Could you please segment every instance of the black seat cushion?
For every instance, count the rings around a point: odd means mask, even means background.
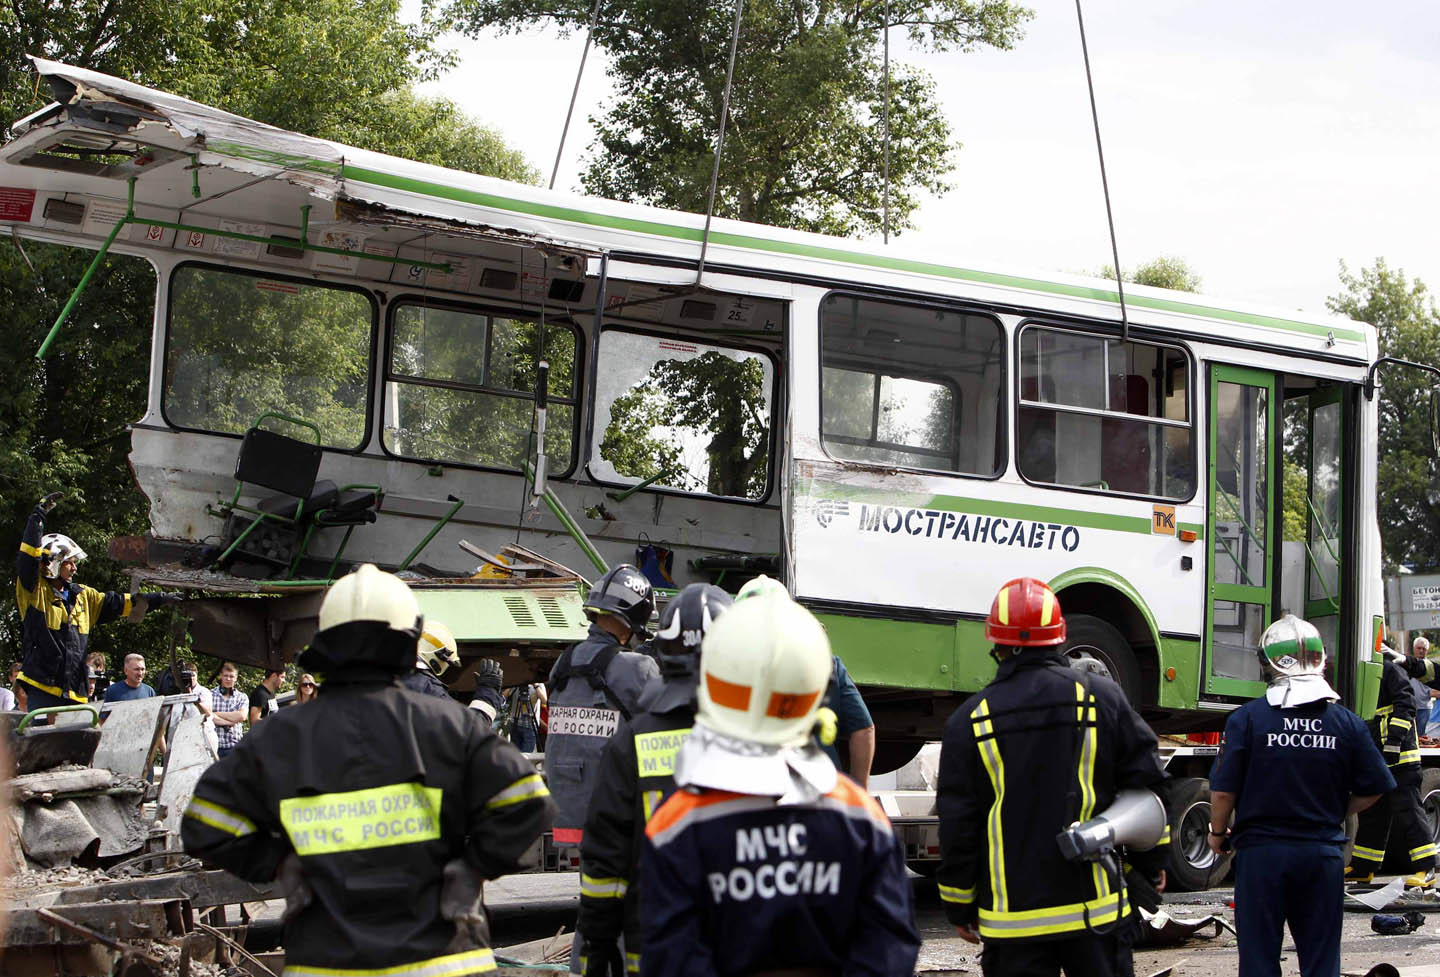
[[[259,428],[252,428],[245,435],[238,455],[235,475],[237,480],[294,498],[305,498],[313,493],[322,455],[322,447]]]
[[[333,505],[339,497],[339,489],[332,480],[321,480],[314,483],[313,488],[306,499],[302,515],[313,517],[319,511]],[[257,504],[260,510],[286,520],[294,520],[299,506],[299,499],[285,496],[274,496],[262,500]]]

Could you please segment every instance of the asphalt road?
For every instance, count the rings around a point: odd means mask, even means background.
[[[569,933],[578,903],[578,876],[570,874],[512,876],[486,885],[486,903],[490,910],[495,944],[501,946],[554,936],[562,927]],[[1409,968],[1434,967],[1433,975],[1440,977],[1440,912],[1428,914],[1426,924],[1410,935],[1380,936],[1370,930],[1371,912],[1346,912],[1342,940],[1342,972],[1364,975],[1376,963],[1389,962],[1405,973]],[[959,939],[947,923],[933,884],[916,878],[915,889],[918,922],[924,942],[916,973],[931,977],[979,973],[978,948]],[[1150,977],[1171,968],[1174,977],[1233,977],[1237,970],[1236,938],[1224,931],[1214,939],[1193,939],[1178,947],[1136,949],[1135,977]],[[1192,919],[1215,913],[1233,922],[1233,890],[1217,889],[1202,893],[1171,894],[1165,908],[1176,918]],[[1282,951],[1281,972],[1288,977],[1300,974],[1293,944],[1288,941]]]

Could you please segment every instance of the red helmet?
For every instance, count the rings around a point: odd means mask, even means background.
[[[1033,578],[1018,578],[1005,583],[997,594],[987,619],[985,631],[986,639],[997,645],[1031,647],[1058,645],[1066,640],[1066,627],[1058,599],[1046,584]]]

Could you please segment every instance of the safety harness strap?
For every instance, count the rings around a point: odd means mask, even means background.
[[[571,677],[584,677],[593,690],[601,692],[609,704],[621,713],[625,720],[631,720],[631,713],[607,684],[605,675],[610,665],[622,649],[617,645],[611,645],[601,650],[588,664],[574,665],[572,659],[573,648],[565,652],[555,667],[552,678],[555,694],[563,691]]]

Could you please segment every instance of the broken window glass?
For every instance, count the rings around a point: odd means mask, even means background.
[[[657,487],[758,501],[767,495],[774,364],[767,355],[755,351],[609,329],[602,335],[598,354],[595,420],[590,469],[598,480],[632,485],[652,478]]]

